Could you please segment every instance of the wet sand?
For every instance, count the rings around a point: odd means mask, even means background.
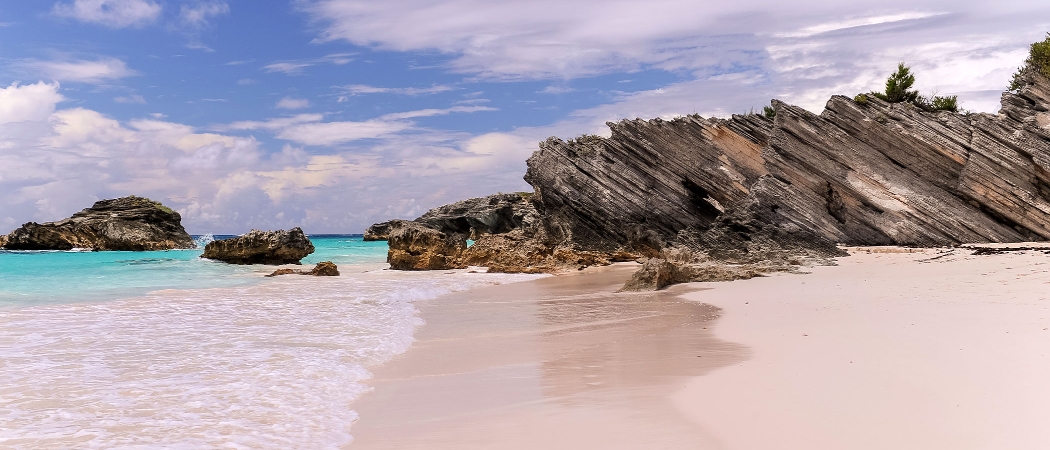
[[[658,293],[614,293],[637,267],[634,263],[588,270],[580,273],[464,292],[417,304],[425,323],[408,352],[374,369],[373,390],[354,405],[360,417],[351,430],[355,442],[349,448],[373,449],[452,448],[460,449],[613,448],[694,448],[710,443],[706,435],[672,405],[670,394],[683,388],[691,378],[746,359],[747,348],[717,339],[712,332],[718,313],[717,308],[676,297],[694,287],[680,286]]]
[[[629,264],[460,293],[417,304],[425,321],[408,352],[374,369],[373,390],[354,404],[360,418],[350,429],[356,440],[348,448],[374,449],[449,448],[777,449],[1050,448],[1050,255],[1038,252],[972,256],[966,251],[875,249],[855,249],[835,267],[809,268],[810,274],[786,274],[729,283],[693,283],[650,294],[613,294],[637,266]]]

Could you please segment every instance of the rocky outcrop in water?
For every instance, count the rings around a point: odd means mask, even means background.
[[[270,277],[293,274],[316,276],[340,276],[337,265],[330,261],[324,261],[315,265],[313,269],[306,271],[294,269],[279,269],[265,276]]]
[[[181,224],[181,215],[158,202],[142,197],[130,196],[116,199],[98,201],[91,207],[83,210],[64,220],[42,224],[30,222],[15,230],[1,240],[2,247],[13,250],[68,250],[76,248],[103,250],[143,251],[194,248],[196,244]]]
[[[585,136],[567,141],[550,137],[529,160],[525,180],[533,186],[534,217],[509,231],[485,235],[450,261],[512,271],[549,271],[570,267],[572,259],[583,265],[643,257],[659,257],[663,262],[650,261],[642,285],[659,287],[668,279],[700,279],[708,275],[693,275],[712,263],[734,268],[754,265],[757,274],[830,259],[843,254],[835,244],[937,246],[981,242],[1009,242],[1050,239],[1050,81],[1036,70],[1028,70],[1019,91],[1004,93],[1000,114],[928,112],[909,103],[888,103],[872,97],[860,102],[843,96],[832,97],[820,115],[774,100],[774,119],[755,114],[710,120],[694,115],[668,120],[627,120],[610,124],[611,137]],[[445,248],[459,248],[455,233],[445,233],[451,241],[433,240]],[[425,253],[425,245],[417,244],[416,252]]]
[[[299,264],[301,259],[314,252],[314,246],[300,228],[296,227],[290,230],[267,231],[253,230],[241,236],[234,238],[214,241],[207,244],[201,258],[211,259],[233,264],[264,264],[268,265]]]

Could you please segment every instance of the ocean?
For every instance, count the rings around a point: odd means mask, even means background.
[[[537,276],[475,273],[468,270],[409,272],[385,270],[386,242],[364,242],[359,235],[310,235],[317,251],[303,260],[304,266],[329,259],[339,266],[341,277],[286,276],[266,278],[271,266],[236,266],[200,259],[201,249],[146,252],[58,252],[0,251],[0,447],[33,449],[60,448],[240,448],[249,449],[338,448],[352,441],[353,401],[368,390],[369,369],[405,351],[412,343],[414,330],[423,324],[413,303],[480,286],[532,279]],[[200,245],[213,237],[201,236]]]

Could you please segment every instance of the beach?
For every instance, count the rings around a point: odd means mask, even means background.
[[[878,247],[848,249],[852,256],[838,259],[838,266],[804,268],[805,274],[784,273],[743,281],[678,285],[656,293],[613,293],[637,266],[631,262],[527,282],[471,290],[416,303],[425,324],[417,330],[414,344],[404,353],[372,369],[371,390],[354,404],[359,416],[351,431],[355,441],[346,448],[707,448],[718,449],[1045,448],[1050,441],[1050,358],[1050,276],[1047,253],[1031,251],[976,256],[966,249],[916,249]]]

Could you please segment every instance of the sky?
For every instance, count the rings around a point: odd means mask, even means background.
[[[899,61],[911,65],[922,92],[958,96],[963,109],[997,113],[1000,95],[1031,44],[1050,32],[1050,0],[865,1],[525,0],[31,0],[0,3],[0,234],[26,223],[60,220],[98,200],[135,194],[158,200],[180,212],[188,232],[221,234],[300,226],[308,233],[359,233],[372,223],[394,218],[415,218],[430,208],[466,198],[531,189],[522,179],[528,158],[545,138],[609,133],[605,122],[629,118],[670,118],[691,113],[721,117],[761,110],[773,97],[819,113],[830,96],[878,90]]]

